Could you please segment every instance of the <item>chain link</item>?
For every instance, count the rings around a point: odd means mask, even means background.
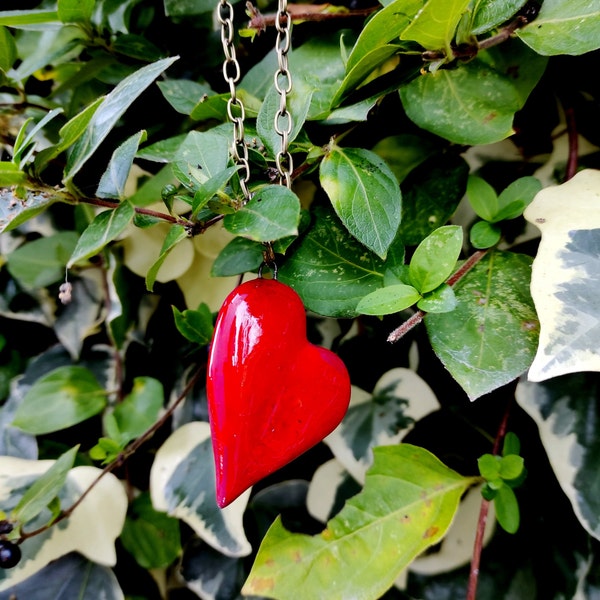
[[[274,118],[274,129],[281,139],[280,149],[275,158],[281,184],[285,184],[289,189],[291,186],[291,174],[293,170],[293,160],[288,148],[289,140],[293,127],[293,121],[292,116],[287,107],[288,96],[292,90],[292,78],[288,66],[288,56],[291,46],[291,36],[292,20],[287,8],[287,0],[278,0],[278,8],[275,23],[277,35],[275,47],[278,61],[278,68],[274,76],[274,84],[280,98],[279,107]]]
[[[220,0],[217,13],[218,19],[221,26],[221,40],[225,58],[222,69],[224,78],[229,87],[229,98],[227,104],[227,115],[233,126],[233,140],[231,148],[231,152],[235,163],[242,167],[240,174],[240,184],[244,197],[244,202],[248,201],[250,197],[248,185],[250,178],[250,167],[244,127],[245,115],[244,105],[237,95],[236,85],[239,81],[241,76],[239,63],[236,56],[234,41],[234,10],[232,4],[227,0]]]

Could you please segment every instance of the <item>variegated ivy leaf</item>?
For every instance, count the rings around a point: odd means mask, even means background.
[[[531,381],[541,381],[567,373],[600,370],[600,354],[598,350],[598,337],[600,333],[600,290],[597,283],[600,266],[600,171],[584,170],[564,184],[541,190],[525,212],[526,219],[537,226],[542,231],[542,239],[533,265],[531,291],[540,322],[539,346],[528,376]]]
[[[115,540],[121,533],[127,509],[127,497],[119,480],[111,474],[106,474],[94,487],[68,519],[40,534],[25,540],[21,546],[23,556],[16,568],[8,570],[0,569],[0,591],[6,590],[31,576],[52,561],[75,550],[94,562],[110,567],[116,563]],[[16,506],[26,489],[52,465],[54,461],[35,461],[3,456],[0,459],[0,508],[8,514]],[[70,470],[66,483],[58,495],[61,508],[65,509],[72,505],[99,475],[101,471],[94,467],[82,466]],[[27,525],[27,530],[34,530],[46,524],[51,516],[49,509],[45,509]]]
[[[404,368],[395,368],[384,374],[377,383],[371,396],[359,388],[353,386],[350,407],[341,424],[324,440],[335,456],[354,478],[360,482],[364,481],[365,474],[373,459],[372,450],[375,446],[399,443],[409,430],[413,423],[439,407],[436,397],[425,381],[412,370]]]
[[[600,456],[600,442],[596,432],[599,418],[598,399],[600,395],[600,380],[596,373],[576,373],[541,383],[528,382],[521,380],[516,389],[516,398],[519,404],[537,424],[542,442],[559,483],[572,505],[575,513],[584,528],[595,538],[600,539],[600,495],[598,485],[598,463]]]
[[[163,511],[186,522],[203,540],[222,553],[230,557],[247,556],[251,551],[251,547],[246,538],[243,527],[243,515],[250,493],[246,492],[237,500],[224,509],[219,509],[216,502],[215,474],[209,424],[204,422],[191,422],[177,429],[158,450],[150,473],[150,488],[153,505],[156,510]]]

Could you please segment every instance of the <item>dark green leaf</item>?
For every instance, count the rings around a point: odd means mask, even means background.
[[[288,236],[298,234],[298,226],[300,218],[300,203],[296,194],[283,185],[269,185],[256,192],[248,203],[232,214],[226,216],[223,221],[225,229],[234,234],[242,236],[255,241],[264,242],[273,241]]]
[[[401,185],[403,195],[402,212],[402,219],[399,230],[399,234],[407,246],[415,246],[436,229],[445,224],[454,213],[465,192],[469,167],[462,157],[449,153],[436,153],[426,160],[409,174]]]
[[[75,446],[60,456],[48,470],[41,476],[28,488],[12,511],[12,518],[23,525],[35,518],[57,495],[65,484],[68,472],[72,468],[79,446]]]
[[[421,299],[421,296],[415,288],[409,285],[398,284],[378,289],[370,293],[359,302],[356,308],[357,312],[364,314],[380,316],[399,312],[411,306]]]
[[[101,178],[96,193],[99,198],[109,198],[124,199],[126,195],[125,188],[132,165],[140,143],[144,142],[147,136],[146,131],[140,131],[129,138],[114,151],[111,158],[106,171]]]
[[[136,560],[139,565],[147,569],[156,569],[165,568],[172,564],[181,553],[179,521],[161,512],[154,510],[148,493],[143,493],[132,502],[120,539],[125,548]]]
[[[13,425],[25,431],[38,435],[64,429],[81,422],[101,412],[106,405],[106,392],[100,385],[92,373],[84,367],[76,366],[65,366],[55,370],[37,380],[27,392],[17,410]]]
[[[70,181],[94,153],[127,109],[157,77],[175,61],[177,57],[160,60],[143,67],[126,78],[117,85],[113,91],[108,94],[94,112],[83,134],[73,146],[68,158],[65,170],[65,180]]]
[[[386,263],[349,236],[333,212],[321,207],[315,210],[313,224],[297,246],[291,248],[284,263],[279,270],[279,279],[294,288],[299,294],[308,309],[323,315],[339,317],[353,317],[357,315],[356,308],[359,301],[369,293],[382,286],[384,273],[387,268]],[[395,242],[390,249],[388,261],[394,261],[405,254],[400,242]]]
[[[213,330],[213,321],[212,314],[208,306],[202,303],[197,310],[188,309],[180,312],[175,306],[172,307],[176,326],[180,333],[189,341],[203,346],[209,343],[211,339]]]
[[[327,595],[331,598],[379,598],[393,583],[400,573],[415,557],[442,537],[450,524],[458,505],[460,497],[472,480],[461,476],[447,468],[426,450],[406,444],[374,448],[375,462],[367,474],[364,490],[351,499],[320,535],[310,536],[287,532],[278,518],[263,540],[251,572],[242,591],[246,595],[264,595],[284,600],[296,599],[300,588],[305,597],[318,598],[323,592],[323,582],[327,580]],[[376,561],[372,560],[373,548],[378,548]]]
[[[159,81],[157,84],[163,95],[172,107],[179,112],[186,115],[190,115],[194,108],[203,97],[214,94],[212,90],[208,84],[200,83],[190,80],[183,79],[181,80],[173,80]]]
[[[26,287],[33,289],[47,286],[60,280],[65,277],[65,267],[77,243],[77,233],[64,231],[45,238],[39,238],[33,241],[25,243],[8,255],[7,262],[8,269],[12,276],[16,278]]]
[[[395,237],[400,223],[401,211],[401,194],[397,180],[385,162],[373,152],[363,149],[342,148],[335,146],[326,156],[320,165],[320,180],[338,216],[344,225],[354,237],[368,248],[385,259],[388,249]]]
[[[542,188],[541,182],[536,177],[523,177],[514,181],[502,191],[498,197],[498,211],[494,219],[495,222],[516,218],[522,214],[524,209],[529,205],[535,196]]]
[[[432,291],[442,284],[452,274],[462,248],[463,235],[461,227],[451,225],[440,227],[435,230],[419,244],[411,259],[409,269],[409,278],[412,285],[422,294]]]
[[[165,13],[169,16],[188,16],[201,14],[207,12],[211,12],[214,8],[214,4],[208,0],[164,0]]]
[[[457,308],[451,313],[426,315],[425,322],[432,347],[447,369],[473,400],[515,379],[530,366],[537,346],[539,326],[529,291],[531,272],[531,259],[525,255],[494,251],[485,257],[454,286],[458,302]]]
[[[192,204],[192,218],[196,217],[198,213],[227,183],[239,168],[236,166],[232,166],[211,177],[203,183],[199,184],[194,196]]]
[[[164,57],[164,52],[156,45],[152,43],[146,38],[140,35],[127,33],[117,37],[114,42],[112,47],[113,51],[120,54],[147,62],[157,60]]]
[[[13,65],[17,57],[17,49],[15,41],[9,30],[5,27],[0,25],[0,71],[8,71]]]
[[[126,228],[132,220],[135,213],[134,207],[127,200],[123,200],[115,209],[107,210],[100,212],[83,232],[69,260],[68,265],[69,269],[74,264],[97,254],[110,242],[117,238]]]
[[[263,255],[264,247],[262,244],[240,237],[236,237],[230,242],[225,247],[216,258],[211,268],[211,275],[217,277],[225,277],[237,275],[258,269],[264,260]]]
[[[499,2],[496,0],[477,0],[473,9],[472,30],[472,35],[480,35],[489,31],[494,28],[499,26],[506,22],[522,8],[525,4],[527,0],[506,0]]]

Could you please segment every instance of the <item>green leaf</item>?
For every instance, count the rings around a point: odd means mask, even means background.
[[[435,313],[444,313],[452,311],[455,309],[458,303],[453,288],[446,284],[443,284],[434,290],[425,294],[417,303],[417,307],[424,312]]]
[[[146,569],[159,569],[169,567],[181,553],[180,530],[178,519],[170,517],[164,513],[154,510],[148,493],[142,493],[132,503],[120,539],[124,547],[135,559],[138,564]]]
[[[132,220],[135,213],[134,207],[125,199],[114,209],[100,212],[83,232],[70,258],[67,266],[70,268],[76,263],[84,260],[99,253],[107,244],[117,238],[127,227]]]
[[[507,484],[500,486],[494,498],[494,504],[497,520],[503,529],[509,533],[516,533],[519,527],[520,521],[520,513],[517,499],[513,490]]]
[[[406,444],[374,448],[375,462],[367,474],[364,490],[349,500],[339,514],[330,521],[322,533],[313,537],[286,531],[278,518],[270,528],[262,543],[249,576],[242,590],[242,594],[275,597],[281,600],[296,599],[300,588],[304,596],[318,598],[323,592],[323,582],[327,580],[327,597],[332,600],[354,597],[377,598],[390,588],[402,570],[420,553],[443,537],[457,509],[461,495],[472,481],[447,468],[436,458],[424,449]],[[377,561],[373,560],[373,548],[378,548]]]
[[[175,110],[186,115],[190,115],[197,104],[203,98],[214,93],[208,84],[195,82],[197,81],[183,79],[179,80],[169,80],[156,82],[164,97]]]
[[[314,222],[300,242],[290,250],[283,265],[279,269],[279,279],[292,287],[298,292],[307,308],[319,314],[344,318],[357,316],[356,306],[363,297],[383,285],[383,274],[387,268],[386,263],[349,236],[333,212],[323,207],[314,210]],[[404,249],[400,242],[395,242],[390,249],[388,261],[403,261]]]
[[[140,436],[155,423],[164,404],[164,394],[162,384],[157,380],[150,377],[135,377],[131,391],[123,401],[116,405],[112,411],[106,414],[111,416],[112,426],[116,426],[115,435],[110,431],[111,438],[118,440],[123,445]]]
[[[211,269],[211,275],[215,277],[226,277],[240,274],[258,269],[264,260],[263,254],[264,248],[262,244],[240,237],[236,237],[224,247],[213,263]]]
[[[452,274],[462,247],[463,235],[461,226],[450,225],[441,227],[435,230],[419,244],[411,259],[409,269],[409,278],[412,285],[422,294],[432,291],[442,284]]]
[[[514,480],[522,475],[524,468],[524,459],[520,456],[512,454],[501,456],[499,463],[499,470],[498,475],[505,480]]]
[[[408,285],[399,284],[381,288],[372,292],[363,298],[358,304],[356,309],[358,313],[379,316],[399,312],[415,304],[421,297],[418,291],[412,286]]]
[[[543,188],[541,183],[536,177],[522,177],[509,184],[501,193],[498,198],[498,211],[494,218],[495,222],[516,218],[522,214],[525,208],[529,205],[536,195]]]
[[[481,249],[486,249],[498,244],[502,236],[502,233],[499,227],[486,221],[479,221],[474,224],[469,233],[470,241],[474,248]]]
[[[525,5],[526,0],[506,0],[499,2],[496,0],[477,0],[474,4],[471,34],[476,36],[487,32],[505,23]]]
[[[12,276],[18,279],[21,284],[30,289],[45,287],[60,280],[65,277],[65,267],[70,256],[77,243],[77,233],[64,231],[48,237],[39,238],[33,241],[25,243],[7,256],[7,267]]]
[[[95,0],[58,0],[57,9],[58,7],[58,17],[62,23],[68,24],[71,23],[89,23],[91,19],[95,6],[96,2]]]
[[[287,236],[298,234],[298,226],[300,218],[300,202],[296,194],[283,185],[268,185],[255,192],[249,202],[232,214],[226,215],[223,221],[225,229],[234,234],[242,236],[255,241],[264,242],[277,240]]]
[[[17,47],[14,38],[6,27],[0,25],[0,71],[8,71],[13,65],[17,57]]]
[[[520,441],[518,437],[515,433],[511,432],[507,432],[504,439],[502,455],[505,456],[512,454],[519,455],[521,447]]]
[[[91,372],[83,367],[77,366],[65,366],[55,370],[37,380],[26,393],[16,412],[13,425],[27,432],[38,435],[61,430],[81,422],[101,412],[106,405],[106,393]]]
[[[157,77],[175,61],[177,57],[160,60],[143,67],[121,81],[104,99],[94,112],[83,134],[77,140],[73,146],[68,158],[64,174],[65,180],[70,182],[94,153],[127,109]]]
[[[407,28],[401,33],[400,39],[414,41],[429,50],[435,50],[444,49],[448,57],[452,57],[452,50],[450,44],[454,37],[455,31],[463,15],[467,9],[470,0],[428,0],[424,7],[415,17]]]
[[[221,190],[222,190],[234,174],[239,170],[239,166],[233,166],[222,171],[216,175],[212,176],[203,183],[199,184],[194,196],[192,207],[192,220],[196,217],[199,211]]]
[[[232,134],[229,128],[219,128],[203,132],[191,131],[180,146],[175,157],[175,161],[185,172],[191,165],[197,178],[196,182],[200,184],[207,182],[210,178],[218,176],[227,169],[229,157],[229,146]]]
[[[341,148],[335,145],[322,161],[320,168],[320,180],[338,216],[344,225],[354,237],[368,248],[384,259],[390,246],[396,235],[401,217],[401,192],[396,178],[385,162],[377,154],[365,149]]]
[[[51,10],[45,11],[34,10],[30,11],[26,10],[15,10],[13,11],[0,11],[0,25],[11,27],[27,27],[25,26],[53,23],[59,23],[58,15],[56,11]]]
[[[185,227],[182,225],[176,224],[171,226],[163,243],[159,256],[149,269],[146,278],[146,287],[148,291],[152,291],[159,271],[170,252],[182,241],[188,237]]]
[[[23,525],[35,518],[58,494],[65,484],[68,472],[73,466],[79,445],[77,445],[60,456],[49,469],[28,488],[12,511],[11,517]]]
[[[477,461],[479,472],[483,478],[489,481],[493,481],[499,477],[500,469],[500,457],[490,454],[483,454]]]
[[[25,172],[21,170],[19,166],[12,162],[2,161],[0,164],[0,188],[6,188],[23,183],[27,181],[27,176]],[[0,189],[0,193],[4,194],[8,194],[8,189]]]
[[[562,185],[547,188],[540,192],[525,212],[525,218],[542,230],[542,239],[533,265],[531,288],[541,325],[539,344],[534,362],[528,374],[529,380],[538,381],[575,371],[600,370],[600,355],[598,351],[597,339],[600,328],[600,310],[598,302],[597,276],[600,260],[600,216],[598,186],[600,182],[600,171],[584,170]]]
[[[402,184],[403,201],[402,210],[402,219],[399,230],[399,234],[407,246],[414,246],[418,244],[438,227],[445,224],[454,213],[464,195],[469,167],[462,157],[452,154],[440,153],[432,156],[412,172],[408,176]]]
[[[256,124],[257,132],[265,146],[272,156],[276,156],[281,147],[281,137],[276,131],[274,126],[275,116],[278,112],[280,107],[280,95],[274,86],[267,92],[258,115]],[[288,142],[292,143],[302,129],[310,107],[313,89],[306,87],[305,81],[301,79],[294,82],[294,86],[288,96],[287,107],[288,112],[291,116],[292,129],[288,137]],[[288,124],[286,120],[278,120],[279,129],[285,129]]]
[[[213,327],[213,318],[209,306],[203,303],[196,310],[188,309],[180,312],[175,306],[172,306],[174,316],[175,324],[179,332],[188,340],[199,345],[203,346],[209,343],[212,337]]]
[[[507,252],[492,251],[477,264],[453,287],[459,304],[451,313],[426,315],[425,322],[432,347],[444,365],[473,400],[515,379],[530,366],[538,339],[538,322],[529,291],[531,260],[528,256]]]
[[[209,0],[164,0],[164,4],[165,14],[168,16],[183,16],[198,15],[207,12],[211,12],[214,8],[214,4]]]
[[[109,198],[124,199],[126,195],[125,188],[132,164],[140,143],[146,140],[147,136],[146,131],[143,130],[130,137],[114,151],[107,168],[100,180],[96,193],[99,198]]]
[[[466,192],[471,206],[477,215],[482,219],[492,222],[499,211],[498,197],[493,187],[483,179],[475,175],[469,175],[467,183],[467,188]]]
[[[600,48],[600,41],[597,34],[600,23],[600,7],[597,2],[590,2],[586,0],[544,0],[537,18],[525,27],[515,33],[537,53],[548,56],[561,54],[574,55],[580,55]]]

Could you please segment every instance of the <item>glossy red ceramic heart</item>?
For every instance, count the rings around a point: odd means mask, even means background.
[[[249,487],[294,459],[323,439],[339,424],[347,409],[350,396],[350,380],[345,366],[339,357],[330,351],[310,343],[306,337],[306,316],[302,302],[294,290],[278,281],[259,278],[239,285],[226,299],[218,315],[208,361],[207,392],[215,462],[217,502],[223,508]]]

